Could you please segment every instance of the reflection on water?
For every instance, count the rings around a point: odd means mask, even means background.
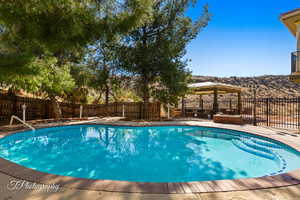
[[[282,170],[282,162],[286,162],[282,155],[288,159],[297,159],[299,163],[299,156],[294,153],[283,148],[278,144],[249,136],[236,132],[225,131],[221,133],[214,129],[198,127],[120,127],[93,125],[83,125],[79,126],[73,126],[43,129],[33,132],[25,132],[9,136],[0,140],[0,156],[4,158],[25,166],[54,174],[86,178],[120,180],[156,182],[173,182],[230,179],[268,175]]]

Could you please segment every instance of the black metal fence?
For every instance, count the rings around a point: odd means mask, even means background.
[[[300,129],[300,97],[295,98],[242,98],[242,105],[241,114],[245,122],[251,124],[279,128],[296,129]],[[207,118],[208,114],[212,114],[213,107],[212,106],[212,101],[205,100],[195,104],[193,107],[185,107],[185,116],[190,117],[194,117]],[[238,114],[238,103],[236,99],[228,100],[223,99],[218,101],[219,112],[226,114]]]
[[[296,98],[267,98],[255,99],[251,98],[242,100],[242,111],[241,113],[244,120],[249,123],[256,125],[270,126],[271,127],[281,128],[300,129],[300,97]]]

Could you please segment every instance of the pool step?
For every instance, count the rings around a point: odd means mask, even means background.
[[[270,148],[282,149],[283,148],[279,145],[271,142],[255,139],[251,138],[252,141],[257,144],[263,146]]]
[[[242,138],[241,141],[243,143],[247,146],[256,150],[258,150],[266,153],[273,154],[275,153],[271,150],[271,148],[270,147],[255,143],[252,138]]]
[[[286,170],[287,164],[284,158],[279,154],[277,152],[270,149],[268,149],[264,146],[255,145],[255,142],[250,140],[252,139],[250,138],[243,138],[243,140],[239,140],[233,139],[232,142],[236,147],[242,150],[252,154],[256,155],[272,160],[274,160],[279,166],[280,167],[278,171],[270,174],[268,175],[274,175],[282,173]]]
[[[234,139],[233,138],[232,142],[236,147],[246,152],[259,156],[272,160],[276,160],[276,156],[275,155],[268,152],[265,152],[258,149],[256,149],[252,147],[250,147],[240,140]]]

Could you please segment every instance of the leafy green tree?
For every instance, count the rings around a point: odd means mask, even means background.
[[[86,63],[89,67],[89,72],[91,76],[90,82],[89,86],[99,93],[98,102],[104,95],[104,101],[106,105],[111,101],[115,102],[128,100],[133,101],[137,100],[137,97],[133,93],[131,85],[132,82],[130,78],[128,73],[123,69],[119,67],[118,52],[116,47],[120,46],[119,45],[119,37],[115,36],[114,38],[104,39],[98,40],[96,44],[89,48],[89,53],[86,59]],[[123,92],[128,91],[128,95]],[[124,93],[124,98],[120,97]]]
[[[53,108],[53,117],[60,117],[61,115],[58,102],[56,101],[56,97],[61,97],[72,90],[75,86],[75,83],[70,73],[71,67],[67,64],[61,65],[57,65],[58,61],[55,57],[43,57],[43,59],[36,58],[31,62],[27,64],[26,68],[33,68],[36,72],[32,74],[22,74],[14,73],[6,77],[5,83],[9,83],[12,91],[15,91],[21,89],[37,94],[42,97],[51,99]]]
[[[189,72],[186,67],[188,60],[184,59],[187,44],[196,37],[200,30],[207,25],[210,17],[207,6],[205,6],[203,14],[194,22],[188,17],[185,14],[190,5],[192,5],[197,2],[193,0],[157,0],[152,7],[153,11],[152,18],[142,25],[132,31],[124,37],[122,45],[119,49],[121,67],[135,74],[138,78],[138,91],[144,102],[144,113],[146,113],[149,101],[151,96],[160,100],[166,103],[176,102],[178,97],[185,93],[187,85],[186,85]]]
[[[46,94],[52,100],[55,112],[54,113],[56,118],[61,116],[56,97],[65,95],[67,91],[72,90],[75,86],[74,78],[70,75],[71,67],[81,62],[85,53],[85,49],[91,44],[103,36],[112,37],[115,33],[126,32],[148,19],[152,2],[151,0],[126,0],[121,2],[116,0],[110,0],[106,1],[98,0],[19,0],[0,0],[0,83],[9,86],[16,87],[20,87],[30,92],[39,91]]]
[[[91,74],[89,70],[88,71],[88,66],[87,66],[83,64],[80,64],[76,65],[72,65],[71,68],[70,73],[75,82],[75,87],[71,90],[67,92],[66,93],[64,97],[65,101],[68,101],[74,103],[87,104],[89,100],[90,90],[89,85],[91,78]]]
[[[100,93],[99,99],[103,92],[105,95],[105,104],[109,104],[109,98],[111,91],[111,87],[115,81],[115,76],[118,69],[116,65],[116,54],[115,47],[117,44],[118,40],[115,36],[114,38],[104,38],[100,40],[89,49],[89,53],[86,59],[87,63],[89,66],[91,75],[91,79],[90,86]]]
[[[112,90],[111,95],[115,103],[116,102],[140,102],[142,101],[140,97],[138,96],[136,92],[132,86],[132,81],[131,77],[125,76],[121,77],[117,78],[119,79],[113,79],[111,89]]]

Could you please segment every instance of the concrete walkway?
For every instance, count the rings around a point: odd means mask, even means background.
[[[18,181],[12,177],[2,174],[0,174],[0,199],[3,200],[300,200],[300,186],[294,186],[272,189],[234,192],[212,193],[188,194],[149,194],[127,193],[104,192],[100,191],[74,190],[74,189],[61,188],[56,192],[52,191],[40,190],[18,189],[12,190],[8,189],[12,185],[12,181]]]

